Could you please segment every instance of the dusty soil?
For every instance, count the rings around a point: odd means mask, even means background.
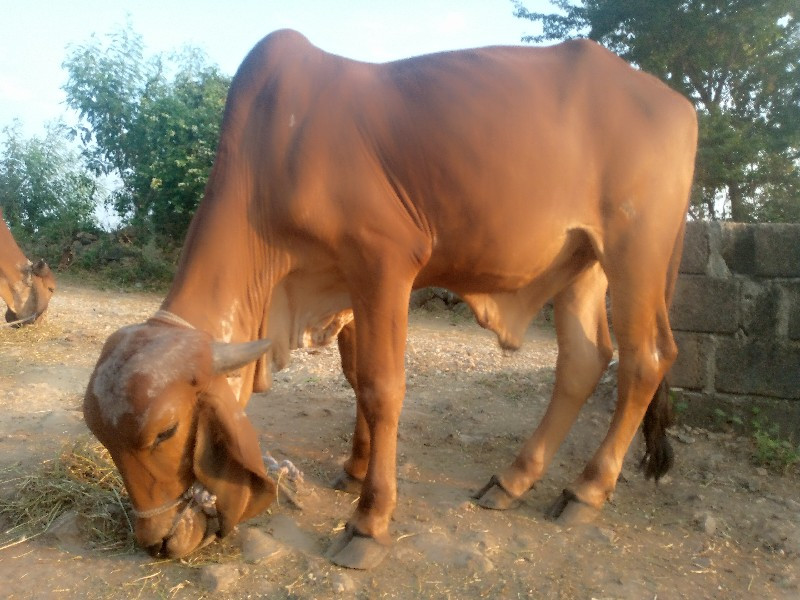
[[[781,476],[753,463],[752,441],[732,433],[707,431],[681,424],[672,431],[677,457],[675,470],[656,488],[635,470],[642,451],[641,439],[634,440],[615,498],[595,524],[566,530],[543,518],[543,511],[580,469],[605,432],[613,405],[613,380],[607,380],[589,402],[546,478],[513,511],[499,512],[478,509],[469,496],[512,457],[544,411],[552,383],[556,351],[554,332],[546,320],[535,323],[522,350],[509,356],[498,349],[492,335],[454,313],[414,311],[411,318],[408,348],[408,392],[399,434],[399,500],[393,527],[396,541],[387,560],[371,572],[345,571],[324,560],[323,552],[352,509],[354,497],[328,488],[347,452],[354,418],[353,396],[339,370],[336,348],[295,352],[291,366],[277,375],[272,393],[254,396],[247,411],[262,436],[263,447],[279,459],[287,458],[305,472],[301,512],[282,504],[240,527],[239,534],[190,561],[155,561],[141,551],[122,553],[98,549],[79,534],[57,536],[49,532],[23,541],[0,520],[0,596],[12,598],[383,598],[800,598],[800,479],[796,471]],[[31,471],[55,456],[63,444],[88,435],[80,411],[83,391],[104,339],[119,326],[143,320],[157,308],[160,298],[149,294],[101,291],[62,282],[52,304],[48,322],[36,328],[0,331],[0,470],[16,462]],[[239,548],[255,527],[272,546],[272,556],[255,562]]]

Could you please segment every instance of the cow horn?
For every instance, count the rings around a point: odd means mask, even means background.
[[[254,340],[254,341],[241,343],[232,343],[216,342],[212,343],[212,360],[213,370],[215,374],[222,374],[230,372],[240,368],[257,359],[269,350],[271,346],[271,340],[267,339]]]

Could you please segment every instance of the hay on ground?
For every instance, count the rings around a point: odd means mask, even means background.
[[[130,506],[122,480],[106,449],[97,442],[82,440],[63,449],[58,457],[43,462],[35,473],[24,473],[19,465],[0,471],[0,514],[12,527],[4,532],[0,547],[16,538],[35,536],[45,532],[58,517],[71,510],[78,515],[78,527],[91,547],[130,552],[135,546],[132,528],[128,513]]]

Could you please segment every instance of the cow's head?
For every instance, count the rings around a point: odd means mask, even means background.
[[[121,328],[107,340],[89,383],[84,402],[84,417],[90,429],[109,451],[121,474],[134,507],[136,541],[155,556],[183,557],[214,536],[225,536],[236,524],[263,511],[275,498],[276,484],[267,476],[255,431],[227,383],[225,373],[240,368],[262,355],[270,347],[267,340],[238,344],[216,343],[205,332],[152,323]],[[216,517],[184,497],[185,492],[197,483],[216,496]]]
[[[55,290],[56,283],[52,272],[44,260],[40,260],[35,263],[26,262],[17,269],[13,277],[0,277],[0,286],[2,293],[0,293],[8,306],[5,316],[7,322],[24,321],[28,323],[38,321],[45,313],[51,298]]]

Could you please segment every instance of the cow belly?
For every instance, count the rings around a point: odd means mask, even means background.
[[[517,292],[504,292],[493,294],[465,294],[463,298],[473,312],[477,321],[481,326],[494,332],[497,336],[500,346],[505,349],[516,350],[521,346],[524,334],[531,322],[549,297],[538,288],[525,288]]]
[[[479,324],[497,334],[499,343],[503,348],[516,349],[521,345],[525,331],[544,304],[599,258],[602,245],[591,228],[577,227],[569,230],[564,236],[542,246],[537,252],[509,253],[507,261],[496,257],[495,269],[491,269],[486,257],[475,257],[474,266],[457,268],[444,271],[426,281],[421,277],[417,286],[434,285],[445,287],[460,295],[472,310]]]
[[[351,322],[354,318],[352,309],[348,309],[331,315],[326,315],[321,319],[315,322],[309,323],[306,327],[302,337],[302,347],[306,348],[311,347],[325,346],[337,337],[342,328]]]

